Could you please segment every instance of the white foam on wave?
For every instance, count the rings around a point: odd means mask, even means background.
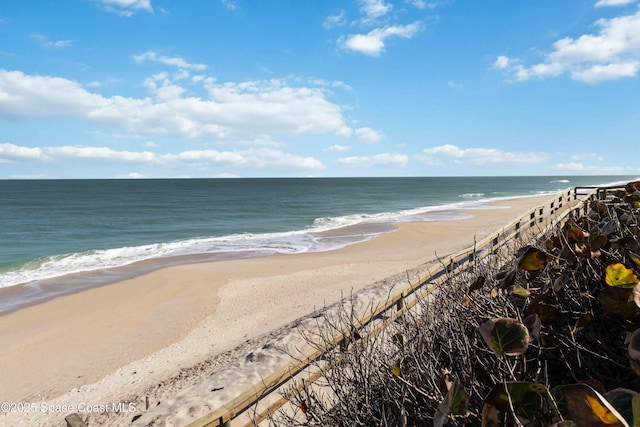
[[[209,255],[253,252],[263,254],[288,254],[334,250],[349,244],[370,239],[380,235],[380,231],[371,231],[365,234],[354,235],[352,239],[337,240],[317,237],[316,233],[329,232],[344,227],[365,224],[402,222],[414,220],[424,221],[435,220],[450,220],[464,218],[456,210],[490,208],[483,203],[498,200],[503,198],[477,198],[471,200],[443,205],[423,207],[398,211],[366,214],[357,214],[334,217],[317,218],[309,228],[287,232],[252,234],[247,233],[215,237],[195,238],[169,242],[58,255],[39,259],[25,264],[17,269],[0,273],[0,287],[6,287],[78,273],[85,273],[122,267],[146,260],[204,254]],[[438,212],[432,219],[428,214]]]

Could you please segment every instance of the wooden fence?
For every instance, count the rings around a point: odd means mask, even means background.
[[[282,367],[225,404],[201,418],[190,423],[187,427],[230,427],[232,421],[249,409],[257,406],[260,401],[271,395],[271,400],[248,421],[243,422],[246,426],[262,422],[272,413],[288,402],[284,397],[273,399],[273,393],[306,369],[314,362],[349,338],[354,331],[352,326],[358,331],[368,325],[367,334],[377,333],[413,307],[446,281],[447,275],[456,273],[473,266],[512,243],[532,240],[571,215],[578,217],[587,213],[589,201],[604,198],[609,190],[620,188],[616,187],[573,187],[563,191],[552,198],[546,203],[531,210],[512,222],[468,248],[446,257],[414,278],[378,306],[372,309],[347,330],[337,332],[333,339],[308,350],[294,361]],[[317,371],[305,380],[307,384],[316,381],[323,373]],[[372,323],[382,318],[386,319],[382,322]]]

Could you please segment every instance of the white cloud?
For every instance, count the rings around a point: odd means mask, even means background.
[[[231,0],[221,0],[222,3],[227,9],[232,10],[236,10],[237,8],[235,1]]]
[[[392,153],[383,153],[369,156],[359,156],[339,158],[336,162],[337,165],[342,167],[349,168],[378,167],[405,167],[408,162],[408,156],[404,154]]]
[[[49,48],[60,48],[67,47],[73,44],[73,40],[59,40],[57,41],[51,40],[47,37],[41,34],[31,34],[30,37],[38,42],[41,46]]]
[[[547,157],[544,153],[522,152],[508,152],[497,149],[485,148],[475,148],[463,149],[451,144],[443,145],[423,150],[421,154],[417,156],[423,162],[430,165],[445,165],[447,160],[451,160],[457,164],[464,164],[476,166],[508,166],[537,164],[546,161]]]
[[[619,63],[603,65],[595,65],[585,70],[580,70],[572,71],[571,76],[576,80],[580,80],[589,83],[597,83],[602,81],[611,80],[623,77],[632,77],[636,76],[640,67],[640,61],[635,61],[633,62]]]
[[[494,67],[505,70],[515,81],[522,81],[534,78],[546,78],[553,77],[568,73],[572,79],[590,83],[594,83],[626,77],[635,77],[640,69],[640,10],[634,14],[622,16],[609,19],[600,19],[594,23],[599,30],[596,34],[585,34],[575,39],[567,37],[556,41],[553,45],[554,49],[543,62],[527,67],[519,60],[500,55],[495,62]]]
[[[590,160],[603,161],[604,159],[602,156],[595,153],[589,153],[587,154],[580,154],[572,155],[571,158],[572,161],[576,161],[578,162],[586,160]]]
[[[339,44],[342,49],[356,51],[370,56],[377,57],[384,51],[386,39],[395,37],[406,38],[412,38],[421,31],[421,22],[416,22],[406,25],[387,26],[375,29],[366,34],[357,34],[344,37],[339,40]]]
[[[382,138],[382,134],[380,132],[368,127],[363,127],[355,130],[355,134],[365,143],[376,143]]]
[[[59,162],[76,159],[105,162],[122,163],[149,164],[172,168],[185,167],[230,167],[249,170],[250,169],[259,170],[263,169],[278,170],[321,170],[326,167],[318,160],[312,157],[303,157],[268,148],[251,148],[243,150],[229,151],[207,150],[190,150],[172,154],[159,154],[148,151],[137,152],[133,151],[120,151],[105,147],[67,146],[60,146],[36,148],[23,147],[8,143],[1,143],[0,148],[0,160],[15,161],[50,161],[54,160]]]
[[[447,82],[447,85],[452,88],[458,90],[462,90],[464,89],[464,85],[461,83],[459,83],[451,80]]]
[[[621,6],[631,4],[635,2],[637,0],[599,0],[595,5],[595,7],[617,6]]]
[[[8,71],[0,69],[0,117],[19,118],[46,118],[63,117],[81,119],[114,127],[125,131],[148,135],[164,135],[188,138],[211,138],[227,141],[250,140],[269,140],[276,136],[333,133],[345,136],[349,128],[344,124],[341,108],[328,100],[324,90],[312,87],[294,87],[281,80],[218,83],[213,79],[207,78],[199,82],[210,96],[205,98],[195,97],[181,97],[183,88],[161,81],[159,85],[152,80],[148,82],[150,89],[156,90],[156,99],[117,96],[105,97],[99,94],[90,92],[77,82],[63,78],[25,74],[19,71]],[[164,75],[154,76],[156,82],[161,79]]]
[[[344,10],[342,10],[336,15],[328,16],[323,22],[322,26],[326,29],[329,29],[346,25],[347,21],[346,18],[346,14]]]
[[[393,5],[389,3],[385,3],[384,0],[359,0],[360,9],[361,13],[365,16],[364,20],[367,22],[372,21],[385,15],[389,13],[393,9]]]
[[[163,64],[177,67],[181,69],[201,70],[205,70],[207,66],[203,64],[193,64],[189,63],[180,57],[171,57],[160,55],[153,51],[148,51],[138,55],[132,55],[134,60],[139,63],[149,60],[150,61],[158,62]]]
[[[96,0],[96,3],[107,11],[128,17],[132,16],[136,11],[143,10],[149,12],[153,12],[150,0]]]
[[[585,165],[579,162],[570,162],[566,163],[559,163],[552,166],[551,168],[554,172],[572,174],[604,175],[633,174],[640,172],[640,168],[627,166],[597,166]]]
[[[338,145],[333,145],[329,147],[324,151],[344,152],[350,150],[351,148],[350,146]]]
[[[0,160],[11,161],[18,160],[16,161],[25,160],[42,160],[46,157],[43,152],[40,148],[33,148],[23,147],[8,143],[0,143]]]
[[[437,8],[438,4],[434,2],[427,2],[423,0],[405,0],[405,2],[410,4],[419,9],[432,9]]]
[[[504,69],[508,67],[510,63],[510,59],[506,56],[498,56],[495,62],[494,63],[494,67],[500,69]]]

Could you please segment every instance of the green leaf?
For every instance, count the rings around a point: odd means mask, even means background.
[[[608,238],[603,235],[593,234],[589,236],[589,242],[590,250],[593,252],[597,251],[606,246],[608,242]]]
[[[530,296],[530,292],[526,289],[519,285],[515,284],[508,287],[506,290],[510,295],[513,295],[518,297],[524,299],[528,298]]]
[[[515,319],[505,318],[495,318],[487,321],[480,326],[480,332],[482,337],[493,352],[501,359],[503,355],[512,356],[516,356],[526,352],[529,344],[529,334],[527,329],[522,323]]]
[[[467,394],[463,387],[460,384],[459,380],[455,380],[436,411],[433,424],[434,427],[442,427],[448,421],[448,417],[450,414],[457,415],[466,415],[468,408],[468,403]]]
[[[619,262],[606,267],[605,274],[605,280],[606,284],[613,287],[632,288],[639,283],[638,278],[633,270],[628,268]]]
[[[582,426],[604,427],[608,426],[625,427],[629,427],[629,425],[616,409],[601,395],[590,387],[584,384],[574,384],[560,387],[564,397],[568,413],[567,417],[573,420],[577,425]]]
[[[518,267],[521,269],[528,271],[539,271],[543,270],[546,266],[547,261],[546,254],[540,250],[532,247],[525,247],[519,251],[523,253],[520,257]]]
[[[521,382],[508,382],[505,389],[505,384],[501,383],[495,385],[487,396],[484,401],[485,405],[494,405],[499,411],[506,412],[510,412],[512,407],[516,415],[531,419],[540,412],[542,405],[542,396],[547,396],[547,390],[545,386],[539,383]]]
[[[607,400],[620,414],[630,425],[633,425],[633,419],[632,400],[638,392],[620,387],[604,393],[604,396]]]
[[[632,404],[633,420],[632,424],[634,427],[636,426],[640,426],[640,393],[634,396],[632,400]]]

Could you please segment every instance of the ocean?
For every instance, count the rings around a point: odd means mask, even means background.
[[[216,179],[108,180],[0,180],[0,289],[26,285],[30,292],[21,294],[21,304],[48,295],[47,284],[55,283],[58,292],[66,293],[143,273],[155,268],[183,263],[261,256],[278,253],[294,253],[331,250],[391,231],[394,222],[456,219],[465,216],[459,209],[482,206],[488,201],[553,193],[574,186],[588,186],[630,181],[637,177],[613,176],[579,176],[563,177],[542,176],[538,177],[412,177],[382,178]],[[0,312],[10,309],[15,302],[0,294]]]

